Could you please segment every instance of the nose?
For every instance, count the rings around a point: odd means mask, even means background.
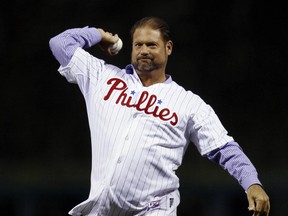
[[[143,45],[140,50],[140,54],[143,55],[147,55],[149,52],[149,50],[147,46],[145,45]]]

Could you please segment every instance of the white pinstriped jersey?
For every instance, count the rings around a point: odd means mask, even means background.
[[[70,211],[71,215],[143,215],[152,201],[159,200],[169,194],[178,193],[179,181],[174,171],[179,167],[188,144],[192,141],[202,155],[207,153],[233,140],[233,138],[229,136],[211,107],[204,102],[198,95],[186,90],[173,81],[156,84],[145,88],[131,65],[123,69],[118,68],[92,56],[81,48],[78,48],[67,66],[59,68],[59,72],[70,82],[77,83],[84,96],[86,103],[91,135],[92,151],[91,189],[88,199]]]

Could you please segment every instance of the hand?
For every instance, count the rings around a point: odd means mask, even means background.
[[[103,29],[99,28],[97,29],[100,31],[102,38],[102,39],[99,44],[100,48],[106,53],[112,56],[112,55],[116,55],[115,54],[111,49],[111,45],[115,44],[119,39],[118,35],[117,34],[113,35],[113,34],[109,32],[105,32]]]
[[[270,211],[270,204],[269,197],[261,186],[257,184],[254,184],[250,186],[247,191],[247,197],[249,204],[248,210],[251,211],[253,211],[253,216],[258,216],[263,215],[268,216]]]

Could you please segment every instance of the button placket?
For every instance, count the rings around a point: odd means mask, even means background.
[[[126,125],[129,125],[129,127],[127,127],[126,132],[123,134],[126,134],[126,136],[124,136],[124,141],[123,139],[124,145],[121,145],[121,150],[119,146],[119,148],[117,152],[119,152],[115,157],[114,164],[115,164],[113,173],[112,174],[110,180],[110,184],[109,184],[111,187],[114,186],[115,182],[117,178],[116,176],[118,175],[117,172],[117,171],[119,168],[118,166],[122,164],[124,159],[126,159],[122,156],[125,155],[129,150],[129,145],[130,140],[131,130],[133,130],[134,115],[132,114],[130,117],[129,123]]]

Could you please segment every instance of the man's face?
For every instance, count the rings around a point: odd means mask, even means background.
[[[165,68],[167,63],[168,57],[172,51],[172,41],[170,41],[165,44],[164,40],[162,39],[160,31],[151,29],[149,26],[144,26],[146,27],[138,28],[134,33],[133,38],[132,49],[131,60],[132,64],[137,71],[142,73],[147,72],[151,72],[155,70],[162,70],[162,68],[165,73]]]

